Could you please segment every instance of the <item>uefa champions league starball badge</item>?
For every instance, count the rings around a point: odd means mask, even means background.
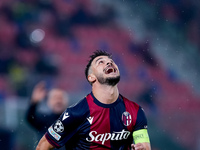
[[[59,119],[54,125],[54,131],[58,132],[59,133],[63,132],[64,131],[64,127],[61,121]]]

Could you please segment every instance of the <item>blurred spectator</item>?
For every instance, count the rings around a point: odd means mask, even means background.
[[[8,74],[9,70],[9,68],[14,62],[13,53],[12,49],[1,48],[0,53],[0,65],[1,63],[0,68],[0,74]]]
[[[39,136],[42,136],[46,131],[49,126],[60,116],[63,111],[67,108],[69,99],[67,93],[64,91],[60,89],[56,88],[50,90],[47,94],[47,90],[45,86],[46,86],[44,82],[41,82],[37,84],[33,90],[31,100],[31,102],[26,114],[26,118],[30,125],[37,130]],[[38,111],[37,109],[40,103],[44,100],[47,95],[47,97],[47,105],[49,108],[51,112],[49,113],[43,113]]]
[[[156,58],[155,57],[152,53],[151,50],[150,42],[151,41],[147,40],[141,43],[137,44],[136,44],[132,42],[131,42],[129,46],[130,50],[130,52],[132,52],[134,54],[140,56],[144,63],[145,63],[153,67],[158,67],[158,63]]]
[[[71,26],[79,24],[84,25],[97,25],[97,26],[110,23],[111,22],[113,22],[116,16],[116,12],[115,12],[114,8],[107,5],[103,5],[99,12],[95,14],[95,11],[93,12],[87,9],[84,5],[80,4],[78,7],[77,11],[71,16],[70,20]]]
[[[78,7],[77,11],[72,15],[70,21],[73,26],[74,23],[74,25],[78,24],[85,25],[90,25],[91,23],[91,25],[96,23],[96,19],[93,14],[88,11],[84,6],[80,4]]]
[[[5,149],[3,150],[8,150],[12,149],[12,146],[14,141],[12,140],[14,140],[13,137],[12,132],[7,129],[3,128],[0,128],[0,147],[2,150]]]
[[[36,72],[38,72],[40,74],[53,75],[57,75],[58,73],[58,69],[52,58],[49,56],[40,56],[40,57],[37,63],[36,64],[35,68]]]
[[[155,100],[156,100],[155,97],[155,93],[154,88],[149,86],[149,87],[147,86],[140,94],[138,97],[138,101],[142,103],[148,107],[149,107],[150,111],[156,115],[157,113],[157,108]]]

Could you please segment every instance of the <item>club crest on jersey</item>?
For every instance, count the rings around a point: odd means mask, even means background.
[[[123,124],[126,126],[129,126],[131,124],[132,120],[132,118],[129,112],[125,111],[127,112],[123,112],[122,117]]]

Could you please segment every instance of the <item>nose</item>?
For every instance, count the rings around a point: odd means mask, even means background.
[[[107,65],[112,65],[112,63],[113,62],[109,61],[108,60]]]

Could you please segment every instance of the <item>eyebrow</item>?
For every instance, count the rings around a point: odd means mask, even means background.
[[[95,62],[96,65],[97,61],[99,61],[99,60],[104,58],[100,57],[101,58],[98,58]]]

